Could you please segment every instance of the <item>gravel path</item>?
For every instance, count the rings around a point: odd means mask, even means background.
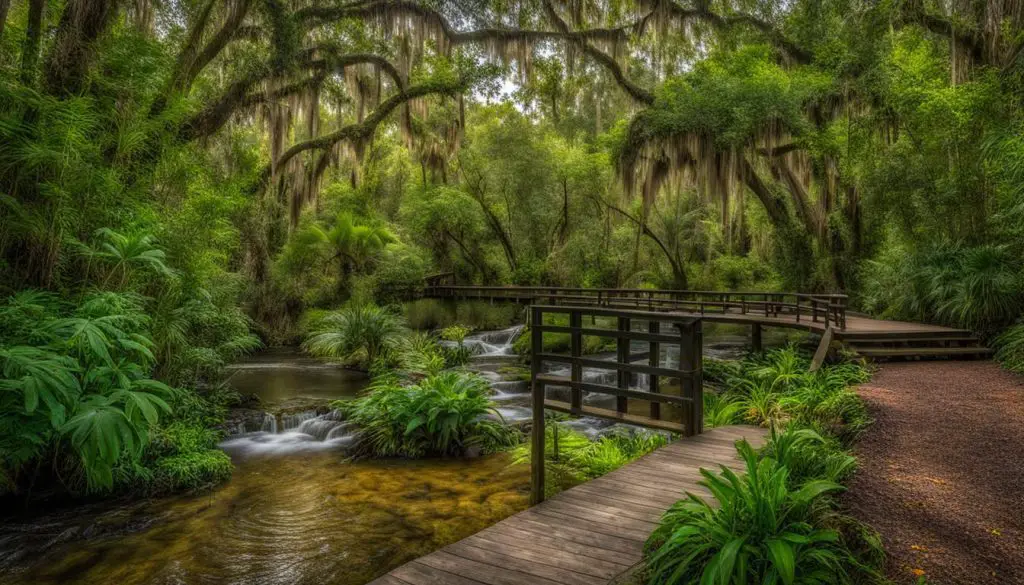
[[[885,363],[871,381],[858,389],[877,420],[856,447],[860,468],[845,499],[853,515],[879,529],[889,556],[889,575],[899,583],[915,583],[922,574],[930,585],[997,585],[1024,584],[1024,378],[1004,371],[992,362],[937,362]]]

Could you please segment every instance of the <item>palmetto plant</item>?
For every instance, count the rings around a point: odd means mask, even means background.
[[[743,584],[826,585],[853,583],[852,572],[859,567],[857,560],[841,545],[837,531],[817,527],[815,502],[820,496],[842,490],[839,484],[822,480],[807,481],[797,488],[789,485],[789,470],[773,458],[760,458],[746,442],[737,445],[745,463],[746,474],[740,475],[724,467],[718,475],[704,469],[702,484],[710,490],[719,507],[693,495],[675,504],[664,516],[647,543],[647,565],[650,585],[739,585]]]
[[[106,274],[103,284],[104,289],[112,286],[121,289],[128,283],[136,272],[147,272],[154,275],[169,276],[173,273],[166,263],[166,253],[156,245],[155,239],[152,235],[143,233],[122,234],[108,228],[100,228],[96,233],[100,244],[94,249],[88,249],[87,254],[91,259],[95,259],[106,265]]]
[[[351,273],[364,267],[382,251],[388,244],[396,241],[394,235],[383,225],[372,223],[367,224],[361,223],[350,213],[344,212],[336,217],[332,226],[326,229],[316,224],[310,228],[308,238],[310,243],[323,247],[339,266],[343,285]]]
[[[404,319],[400,316],[379,307],[368,305],[350,307],[325,315],[314,325],[314,329],[302,346],[314,356],[341,359],[349,359],[362,357],[366,365],[372,366],[385,349],[394,348],[399,344],[406,330]]]
[[[474,446],[487,453],[511,446],[518,442],[518,432],[498,422],[484,418],[488,413],[496,412],[488,396],[490,389],[485,379],[473,373],[454,371],[448,371],[425,378],[416,385],[402,386],[387,378],[376,381],[366,396],[340,405],[349,419],[360,427],[359,451],[362,455],[417,457],[432,455],[459,455]]]

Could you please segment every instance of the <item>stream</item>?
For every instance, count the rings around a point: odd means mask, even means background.
[[[259,396],[259,406],[241,414],[220,446],[230,455],[237,468],[226,484],[202,495],[169,497],[131,503],[101,502],[5,518],[0,535],[0,582],[4,585],[51,584],[183,585],[202,584],[313,584],[360,585],[395,567],[469,535],[527,507],[529,491],[529,466],[511,466],[508,453],[468,459],[393,460],[350,462],[345,449],[353,440],[352,430],[326,402],[353,397],[368,384],[362,375],[311,359],[294,350],[268,350],[232,367],[231,384],[242,393]],[[475,352],[471,367],[491,382],[500,415],[510,423],[530,418],[528,383],[508,378],[509,366],[518,363],[511,346],[522,327],[479,333],[465,339]],[[740,335],[705,335],[705,356],[733,358],[743,353],[746,340]],[[584,416],[569,423],[593,438],[619,425]],[[601,370],[586,370],[585,378],[606,381]]]

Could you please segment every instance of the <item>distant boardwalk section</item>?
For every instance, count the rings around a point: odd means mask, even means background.
[[[698,485],[700,468],[718,470],[722,464],[737,470],[743,468],[735,447],[736,440],[745,439],[757,448],[766,442],[766,429],[746,426],[730,426],[705,430],[703,434],[679,440],[601,477],[565,491],[538,505],[510,517],[489,528],[431,554],[405,564],[374,581],[372,585],[591,585],[608,583],[641,561],[643,544],[655,528],[661,515],[687,491],[710,498],[709,491]]]

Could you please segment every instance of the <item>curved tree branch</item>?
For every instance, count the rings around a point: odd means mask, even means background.
[[[549,0],[544,0],[545,11],[555,27],[567,38],[573,41],[581,50],[607,69],[612,75],[616,81],[631,97],[644,104],[649,105],[654,104],[654,95],[634,83],[626,76],[621,67],[614,58],[595,48],[587,42],[586,38],[574,36],[569,26],[558,14]]]
[[[308,49],[303,66],[313,71],[312,77],[271,90],[253,93],[253,89],[259,84],[273,78],[273,73],[269,66],[261,68],[246,77],[231,84],[220,97],[194,116],[183,125],[180,133],[181,139],[190,140],[211,135],[223,127],[233,114],[247,108],[292,94],[321,84],[328,74],[341,72],[345,67],[359,64],[368,63],[376,65],[392,79],[399,90],[404,89],[404,83],[395,66],[381,56],[369,54],[330,55],[326,58],[318,59],[311,58],[321,49]]]
[[[454,95],[466,89],[467,83],[463,78],[455,81],[426,83],[410,87],[393,95],[379,104],[377,108],[361,122],[346,126],[334,132],[293,145],[283,153],[279,159],[266,166],[260,174],[258,181],[258,187],[265,186],[271,175],[273,168],[285,166],[293,157],[310,150],[327,150],[344,140],[356,141],[369,139],[375,132],[377,127],[397,108],[408,101],[420,97],[437,94]]]

